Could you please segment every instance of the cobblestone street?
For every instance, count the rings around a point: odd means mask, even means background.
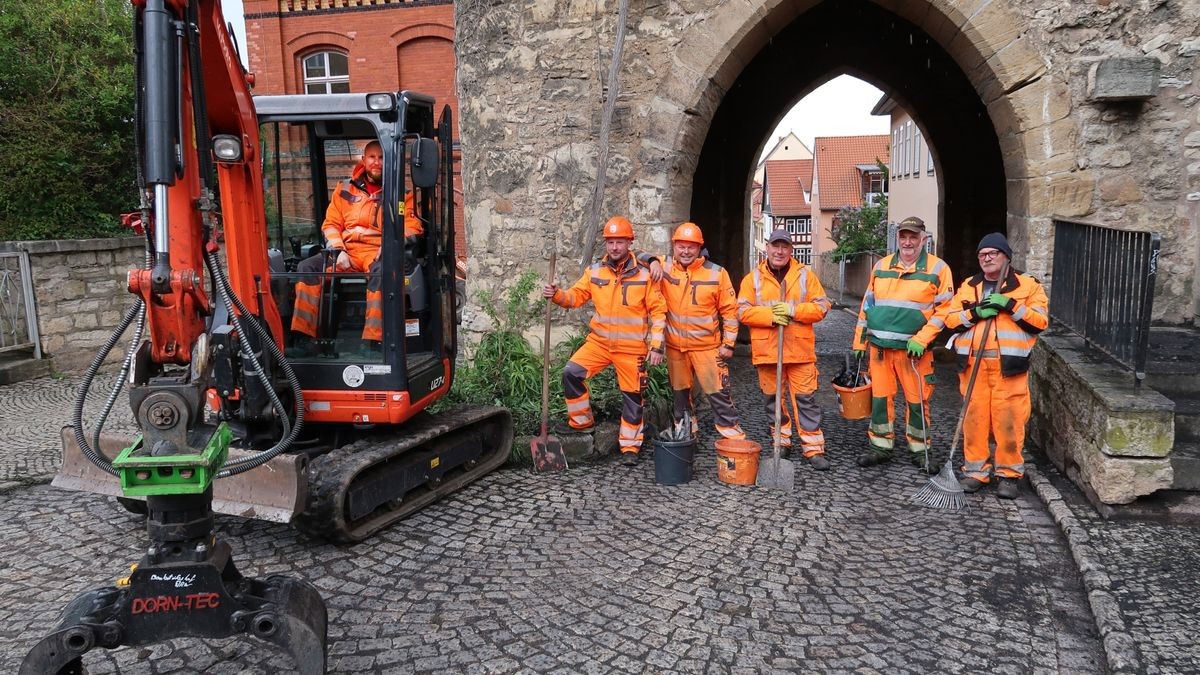
[[[239,570],[252,577],[285,572],[315,583],[328,604],[330,672],[744,672],[783,671],[1093,673],[1107,669],[1104,649],[1077,564],[1057,523],[1027,484],[1018,501],[1000,501],[990,489],[969,497],[971,510],[955,514],[914,506],[909,499],[928,479],[903,459],[866,471],[853,464],[865,441],[865,421],[842,421],[829,383],[848,345],[853,316],[837,310],[818,328],[823,407],[832,471],[818,474],[798,459],[794,495],[718,483],[708,413],[693,482],[673,487],[655,485],[652,460],[630,469],[613,462],[576,467],[563,474],[536,475],[527,469],[502,469],[362,544],[341,548],[309,539],[286,526],[218,516],[218,531],[232,544]],[[0,479],[0,672],[13,672],[28,648],[47,631],[66,602],[83,590],[112,583],[145,548],[143,522],[107,498],[57,490],[45,484],[58,460],[58,428],[69,420],[75,380],[41,380],[0,389],[3,410]],[[1184,672],[1200,668],[1195,646],[1196,546],[1187,530],[1126,524],[1118,530],[1067,497],[1104,559],[1123,551],[1120,567],[1147,565],[1158,573],[1138,584],[1113,580],[1145,671]],[[92,653],[84,660],[92,673],[275,673],[289,670],[291,658],[250,638],[210,642],[183,639],[151,647]],[[769,447],[766,416],[748,358],[735,358],[735,398],[749,434]],[[933,401],[935,446],[944,460],[959,404],[949,369],[939,366],[939,388]],[[1185,558],[1172,559],[1154,540],[1176,541]],[[111,374],[95,389],[93,408],[101,406]],[[128,423],[123,400],[116,406],[117,423]]]

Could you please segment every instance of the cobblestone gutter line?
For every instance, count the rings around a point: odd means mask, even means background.
[[[1064,535],[1082,578],[1089,603],[1102,639],[1103,649],[1111,673],[1135,673],[1144,672],[1141,656],[1126,623],[1112,589],[1111,580],[1085,529],[1075,516],[1061,494],[1039,470],[1027,466],[1026,474],[1034,490]]]

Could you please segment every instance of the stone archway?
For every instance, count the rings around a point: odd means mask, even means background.
[[[750,16],[730,9],[711,18],[712,32],[698,32],[676,51],[680,59],[661,91],[659,108],[680,110],[675,128],[656,127],[665,135],[655,141],[676,146],[678,162],[671,168],[678,187],[663,199],[665,223],[692,218],[714,232],[721,259],[734,268],[742,266],[749,178],[757,150],[768,132],[793,103],[834,74],[849,73],[876,84],[912,112],[934,147],[942,196],[943,252],[960,276],[968,268],[975,243],[986,231],[1007,231],[1024,266],[1044,273],[1048,263],[1046,247],[1031,251],[1029,242],[1048,233],[1051,210],[1045,195],[1056,185],[1057,195],[1077,193],[1080,198],[1064,212],[1083,212],[1090,204],[1092,183],[1067,173],[1074,168],[1073,131],[1065,85],[1053,83],[1041,58],[1024,42],[1024,20],[1001,2],[954,3],[919,0],[831,0],[781,5],[768,11],[766,2]]]

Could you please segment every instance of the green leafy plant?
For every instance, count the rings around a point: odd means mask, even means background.
[[[870,251],[883,251],[887,245],[887,227],[886,220],[888,209],[888,199],[883,193],[874,205],[864,205],[860,207],[844,207],[838,211],[829,230],[830,237],[836,245],[832,252],[834,261],[853,258],[857,254]],[[884,174],[886,184],[888,171],[886,165],[878,162],[880,169]]]
[[[459,362],[450,394],[433,408],[434,412],[459,405],[498,405],[512,412],[517,437],[540,434],[543,355],[522,334],[544,318],[545,299],[533,299],[540,280],[537,273],[529,270],[501,297],[487,292],[478,295],[482,309],[492,321],[493,329],[485,333],[472,351],[470,359]],[[571,355],[585,342],[586,332],[570,335],[552,350],[549,387],[551,421],[566,419],[566,410],[562,384],[562,372]],[[617,419],[621,413],[622,399],[613,368],[607,368],[588,381],[593,412],[598,421]],[[671,393],[665,365],[648,370],[647,402],[670,399]],[[511,459],[518,462],[528,462],[528,445],[518,443],[512,448]]]

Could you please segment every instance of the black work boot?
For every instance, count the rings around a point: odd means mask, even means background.
[[[830,463],[823,453],[813,455],[808,458],[808,462],[813,469],[817,471],[827,471],[830,467]]]
[[[927,462],[925,452],[915,452],[910,454],[910,460],[912,464],[928,475],[934,475],[938,473],[940,469],[936,464],[932,455],[930,455]]]
[[[621,458],[621,463],[625,466],[636,466],[639,461],[639,452],[623,452]]]
[[[974,493],[983,487],[986,483],[974,477],[967,477],[959,480],[959,484],[966,493]]]
[[[594,425],[582,429],[571,427],[568,421],[562,420],[550,424],[549,433],[558,436],[567,435],[590,434],[594,431]]]
[[[891,460],[891,455],[877,450],[872,447],[858,457],[857,462],[858,466],[863,467],[870,467],[886,463]]]
[[[997,489],[997,496],[1003,499],[1016,499],[1019,493],[1019,479],[1006,477],[1001,477]]]

